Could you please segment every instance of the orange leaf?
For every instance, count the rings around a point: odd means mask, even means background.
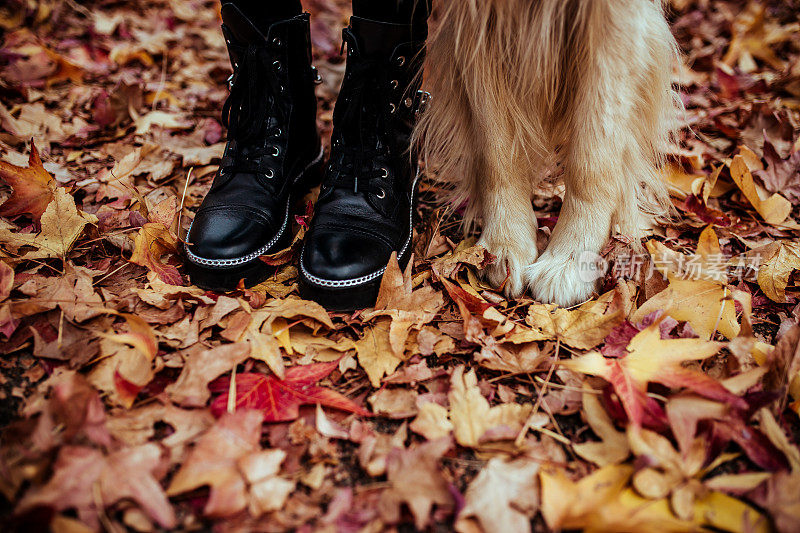
[[[29,166],[25,168],[0,161],[0,179],[13,188],[13,193],[5,203],[0,206],[0,215],[8,217],[24,214],[30,214],[38,224],[47,206],[54,199],[54,192],[58,185],[47,171],[43,167],[38,151],[32,141],[29,159]]]
[[[183,286],[183,281],[176,267],[172,265],[162,262],[162,257],[168,254],[177,253],[178,241],[162,223],[147,223],[141,227],[135,239],[134,246],[134,251],[130,259],[131,262],[146,267],[155,273],[164,282],[171,285]]]
[[[328,376],[338,365],[338,361],[297,366],[287,369],[285,378],[281,380],[273,376],[254,373],[237,374],[236,379],[236,409],[258,409],[264,413],[264,421],[271,422],[291,421],[299,417],[299,406],[317,404],[355,413],[364,416],[370,416],[369,412],[338,392],[316,385],[318,381]],[[230,378],[224,378],[208,386],[214,393],[223,393],[211,403],[212,414],[219,416],[227,410],[227,394],[230,384]]]

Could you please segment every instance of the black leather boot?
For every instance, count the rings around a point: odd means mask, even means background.
[[[223,109],[223,120],[228,128],[228,141],[218,175],[198,211],[188,233],[185,249],[190,280],[197,286],[214,290],[233,290],[242,278],[248,286],[260,282],[270,274],[270,267],[258,258],[286,247],[291,239],[290,211],[295,200],[309,188],[319,183],[322,171],[322,150],[316,124],[316,99],[314,89],[317,74],[311,63],[309,14],[304,14],[272,24],[265,36],[233,3],[222,6],[223,30],[234,71],[229,81],[231,91]]]
[[[409,153],[410,137],[418,111],[427,99],[427,95],[419,91],[425,34],[412,38],[409,26],[380,22],[354,17],[342,34],[348,49],[346,72],[334,112],[331,157],[301,255],[300,272],[300,295],[317,301],[330,310],[351,310],[374,305],[382,275],[393,251],[397,252],[401,265],[407,262],[411,252],[412,224],[418,169],[416,159]]]

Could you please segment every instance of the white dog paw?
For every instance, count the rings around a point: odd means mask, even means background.
[[[524,276],[534,298],[545,303],[552,303],[562,306],[571,306],[588,300],[592,295],[595,289],[597,281],[602,275],[602,271],[592,266],[592,261],[582,257],[577,259],[572,256],[566,257],[549,253],[545,251],[536,262],[526,267]]]
[[[516,250],[506,246],[494,246],[481,238],[477,244],[483,247],[496,258],[495,262],[485,268],[483,272],[485,279],[493,286],[498,288],[503,287],[503,291],[508,298],[517,298],[525,292],[527,285],[524,275],[526,266],[535,261],[538,255],[535,245],[531,249],[523,250]]]

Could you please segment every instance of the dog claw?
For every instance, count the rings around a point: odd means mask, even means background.
[[[546,252],[534,263],[525,267],[524,278],[534,298],[544,303],[551,303],[566,307],[574,305],[588,300],[595,291],[596,279],[581,270],[581,264],[573,258],[565,258],[552,255]]]
[[[492,246],[481,240],[477,244],[483,247],[496,257],[496,261],[484,269],[483,273],[485,278],[492,286],[502,288],[506,297],[513,299],[523,295],[527,287],[524,275],[525,266],[536,260],[537,252],[524,254],[501,246]]]

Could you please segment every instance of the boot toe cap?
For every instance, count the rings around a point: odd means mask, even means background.
[[[387,263],[392,252],[392,247],[374,236],[350,231],[339,231],[332,229],[313,231],[307,235],[302,254],[302,274],[313,283],[334,286],[347,283],[369,282],[379,277]]]
[[[280,238],[283,220],[271,221],[258,211],[243,206],[203,209],[197,213],[187,236],[187,249],[190,260],[223,261],[242,260],[254,254],[257,256],[267,252]]]

